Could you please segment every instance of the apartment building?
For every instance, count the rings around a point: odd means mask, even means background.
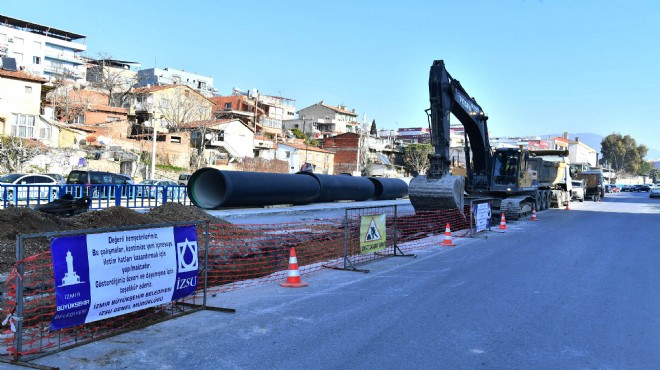
[[[136,87],[145,87],[169,85],[185,85],[197,91],[206,97],[213,97],[218,90],[213,87],[214,82],[212,77],[200,75],[195,73],[188,72],[184,70],[180,70],[167,67],[168,68],[152,68],[139,70],[137,74],[137,82]]]
[[[0,15],[0,57],[12,58],[16,60],[17,69],[23,70],[51,81],[56,78],[64,78],[74,81],[80,81],[85,79],[86,71],[85,61],[77,54],[86,50],[85,40],[86,36],[48,26],[38,24],[27,21]]]
[[[298,113],[298,119],[286,120],[283,121],[283,130],[290,130],[295,128],[310,136],[318,138],[326,138],[345,133],[358,133],[360,124],[357,121],[357,115],[354,109],[348,111],[345,105],[332,106],[320,102],[302,109]]]

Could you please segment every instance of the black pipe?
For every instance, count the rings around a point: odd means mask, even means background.
[[[312,177],[304,177],[291,174],[227,171],[210,168],[203,168],[193,173],[189,180],[187,187],[188,196],[195,205],[204,209],[216,209],[225,207],[261,206],[279,204],[305,204],[313,202],[318,196],[320,191],[320,183]]]
[[[372,200],[385,200],[401,198],[408,194],[408,184],[404,181],[400,179],[396,178],[382,178],[368,177],[375,186],[375,191]]]
[[[320,185],[320,191],[317,198],[312,202],[316,203],[329,202],[343,200],[363,201],[373,197],[375,190],[375,186],[368,178],[348,175],[330,175],[316,174],[305,171],[297,172],[298,175],[304,175],[316,179]]]

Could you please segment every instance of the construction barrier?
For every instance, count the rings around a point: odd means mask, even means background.
[[[57,312],[54,272],[51,252],[24,257],[22,250],[24,243],[44,243],[48,246],[52,239],[61,236],[100,233],[160,226],[154,225],[126,228],[99,229],[45,234],[21,235],[17,236],[17,261],[5,284],[3,307],[3,317],[9,317],[2,329],[6,331],[0,336],[0,352],[6,355],[5,360],[30,360],[62,349],[135,329],[207,307],[205,298],[211,293],[219,293],[266,283],[278,284],[287,279],[291,249],[295,248],[300,276],[326,268],[352,269],[359,270],[357,266],[388,256],[409,255],[416,250],[439,247],[444,237],[445,227],[448,222],[454,231],[467,230],[470,225],[465,213],[459,209],[399,214],[396,206],[348,208],[343,217],[304,222],[254,225],[235,225],[227,223],[204,224],[204,230],[197,229],[199,269],[196,294],[177,301],[169,302],[123,315],[52,331],[50,325]],[[16,332],[8,330],[13,322]]]

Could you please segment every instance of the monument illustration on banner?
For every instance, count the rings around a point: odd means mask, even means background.
[[[59,286],[66,286],[73,285],[81,283],[80,278],[75,271],[73,267],[73,257],[70,251],[67,251],[66,257],[67,271],[62,279],[62,284]]]
[[[198,270],[198,264],[197,245],[196,241],[190,242],[186,237],[185,242],[177,243],[178,263],[178,272],[183,272],[194,271]],[[192,258],[189,262],[185,260],[185,255],[188,250],[191,252]]]

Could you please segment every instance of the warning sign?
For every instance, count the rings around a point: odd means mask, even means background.
[[[366,254],[382,250],[386,248],[386,218],[385,214],[379,214],[377,215],[371,215],[361,216],[360,235],[360,254]]]

